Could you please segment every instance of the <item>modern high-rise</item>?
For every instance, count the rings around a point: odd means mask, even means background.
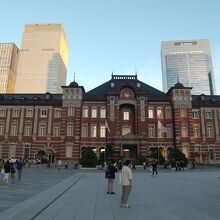
[[[179,81],[182,84],[187,87],[192,87],[192,94],[197,95],[201,94],[212,95],[216,93],[212,62],[211,52],[210,48],[209,41],[205,39],[200,40],[189,40],[167,41],[163,41],[161,45],[161,60],[162,64],[163,84],[163,91],[166,92]]]
[[[19,53],[19,49],[17,47],[14,43],[0,43],[0,93],[14,93],[15,82],[16,78],[16,72],[18,57]]]
[[[17,75],[15,89],[15,93],[44,93],[48,92],[53,93],[58,93],[62,92],[61,86],[66,85],[67,66],[68,60],[68,44],[64,29],[61,24],[36,24],[32,25],[25,25],[19,59]]]

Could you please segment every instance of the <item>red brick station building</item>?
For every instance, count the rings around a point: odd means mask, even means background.
[[[166,93],[160,91],[138,80],[137,75],[112,75],[111,79],[90,91],[85,92],[84,88],[74,81],[68,86],[63,86],[63,94],[0,94],[0,157],[5,159],[12,158],[36,159],[45,156],[53,162],[60,159],[78,163],[83,149],[87,147],[92,147],[98,156],[103,151],[108,143],[114,148],[116,158],[124,157],[134,160],[140,155],[147,156],[152,148],[159,148],[165,159],[170,148],[176,147],[182,151],[189,160],[194,160],[199,163],[220,163],[220,96],[200,95],[191,95],[191,88],[178,83]],[[166,132],[157,125],[159,120],[166,129]]]

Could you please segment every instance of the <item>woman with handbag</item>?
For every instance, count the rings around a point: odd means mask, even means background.
[[[108,179],[107,194],[115,194],[115,192],[113,192],[113,185],[115,177],[115,173],[117,172],[117,169],[114,165],[114,161],[110,161],[112,162],[108,163],[108,165],[106,169],[105,175],[106,176],[104,177]]]

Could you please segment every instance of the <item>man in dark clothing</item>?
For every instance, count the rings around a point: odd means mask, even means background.
[[[113,185],[115,177],[115,172],[117,172],[117,170],[115,166],[114,167],[114,163],[112,160],[108,165],[106,169],[105,175],[105,179],[106,178],[108,179],[107,194],[115,194],[115,192],[113,192]]]
[[[24,165],[22,160],[21,158],[18,162],[17,160],[16,167],[18,171],[18,180],[21,180],[21,176],[22,170]]]
[[[152,175],[153,177],[155,172],[157,176],[157,161],[153,160],[152,163]]]

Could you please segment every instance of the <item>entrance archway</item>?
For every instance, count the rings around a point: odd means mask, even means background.
[[[47,163],[47,161],[51,161],[49,162],[54,163],[55,155],[54,151],[51,149],[45,148],[47,149],[43,149],[39,150],[36,156],[36,159],[40,160],[42,164],[43,163]]]
[[[137,157],[137,145],[127,144],[126,144],[122,146],[122,155],[124,159],[125,160],[131,160],[135,162]]]

